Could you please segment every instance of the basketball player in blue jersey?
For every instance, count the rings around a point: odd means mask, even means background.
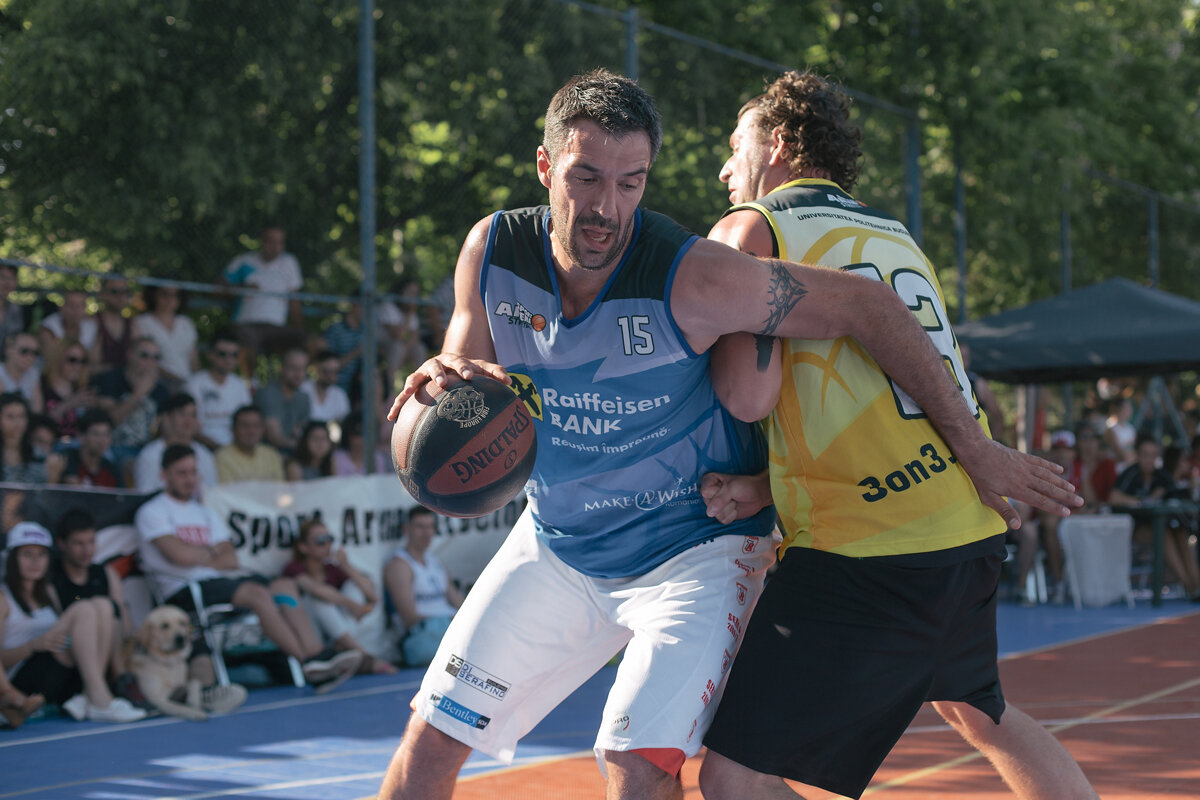
[[[995,598],[1004,545],[1004,521],[982,503],[967,475],[943,455],[950,449],[923,414],[851,340],[774,339],[734,333],[714,346],[711,366],[719,398],[744,420],[769,416],[766,427],[771,454],[769,476],[705,476],[702,491],[721,520],[753,514],[773,497],[783,531],[779,568],[760,598],[709,733],[700,782],[705,799],[798,798],[783,777],[856,799],[925,701],[931,701],[944,718],[990,760],[1017,797],[1061,800],[1097,797],[1079,767],[1052,734],[1003,699],[996,660]],[[904,296],[959,379],[967,408],[975,404],[932,267],[901,223],[847,194],[857,179],[860,133],[849,121],[850,98],[828,81],[810,73],[789,72],[743,108],[730,142],[733,152],[720,173],[734,204],[709,235],[749,253],[841,267],[851,260],[871,262],[865,273]]]
[[[526,401],[537,427],[538,455],[527,489],[529,505],[466,599],[412,701],[413,715],[381,787],[380,798],[450,799],[459,770],[472,748],[511,761],[518,739],[624,647],[594,747],[611,798],[680,798],[680,765],[698,750],[772,555],[773,514],[768,507],[727,527],[707,516],[698,481],[706,471],[753,473],[765,468],[765,448],[755,427],[735,420],[716,401],[705,353],[721,334],[737,331],[810,336],[861,335],[863,344],[946,429],[946,439],[998,508],[1005,494],[1026,498],[1035,506],[1063,514],[1074,496],[1052,465],[994,445],[984,436],[927,338],[894,291],[850,274],[758,260],[689,233],[666,217],[638,208],[661,139],[661,121],[649,95],[627,79],[600,70],[572,78],[551,100],[536,170],[551,199],[548,206],[496,213],[473,226],[455,268],[456,305],[441,354],[426,362],[407,381],[389,416],[424,382],[487,374],[506,382]],[[869,326],[860,310],[873,309]]]

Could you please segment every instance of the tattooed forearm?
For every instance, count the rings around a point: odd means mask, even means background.
[[[759,334],[772,335],[794,307],[807,293],[803,284],[792,276],[781,261],[771,259],[766,261],[772,271],[767,300],[770,313]]]
[[[756,352],[757,356],[756,361],[756,367],[759,372],[766,372],[769,368],[775,340],[774,337],[754,334]]]

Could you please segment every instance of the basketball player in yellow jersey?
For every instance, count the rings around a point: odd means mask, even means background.
[[[924,702],[931,701],[946,720],[991,761],[1020,798],[1093,798],[1097,796],[1068,752],[1038,723],[1003,701],[996,662],[995,601],[1006,527],[1000,516],[981,502],[974,486],[918,405],[896,386],[854,339],[782,340],[739,334],[723,338],[714,351],[712,377],[724,404],[743,420],[766,417],[770,451],[769,477],[708,475],[705,490],[710,514],[724,521],[753,513],[774,498],[784,535],[779,571],[768,584],[753,615],[712,727],[700,782],[707,799],[798,797],[782,777],[857,798]],[[857,177],[860,131],[848,123],[849,100],[838,88],[815,75],[790,71],[742,109],[731,142],[733,153],[720,173],[734,205],[709,236],[759,256],[846,267],[892,286],[920,319],[986,430],[967,380],[932,266],[901,223],[848,195]]]

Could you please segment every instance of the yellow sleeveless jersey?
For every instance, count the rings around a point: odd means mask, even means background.
[[[780,401],[766,423],[769,442],[771,487],[785,536],[780,553],[795,545],[856,557],[925,553],[965,545],[1004,531],[1001,517],[981,503],[971,481],[914,400],[896,386],[852,336],[831,340],[783,340],[783,378]],[[761,212],[772,227],[781,259],[819,265],[853,265],[845,269],[890,283],[926,328],[985,431],[988,425],[969,386],[933,268],[900,221],[856,201],[833,182],[803,178],[780,187],[756,202],[736,206],[726,213],[749,208]]]

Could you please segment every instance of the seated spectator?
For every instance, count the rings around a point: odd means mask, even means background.
[[[337,383],[345,392],[349,393],[355,381],[360,379],[362,342],[364,334],[361,302],[353,301],[340,320],[333,323],[326,329],[324,337],[327,350],[337,356],[339,363]]]
[[[263,386],[255,394],[254,403],[263,413],[267,441],[286,456],[296,448],[298,440],[310,418],[311,401],[308,394],[300,390],[306,378],[308,363],[308,352],[299,348],[292,348],[285,352],[282,358],[279,377]]]
[[[9,681],[5,671],[0,668],[0,714],[10,728],[15,729],[20,727],[26,719],[40,709],[44,704],[45,700],[43,695],[39,694],[26,695],[12,685]]]
[[[332,458],[333,447],[326,422],[310,421],[305,427],[295,450],[286,465],[286,476],[289,481],[309,480],[333,475]]]
[[[301,388],[310,398],[310,419],[323,422],[340,422],[350,413],[351,407],[348,395],[337,383],[341,364],[336,354],[330,351],[322,351],[314,361],[316,377],[304,382]]]
[[[186,390],[195,399],[200,421],[200,431],[196,438],[212,451],[233,441],[232,421],[233,413],[240,407],[251,404],[252,398],[247,382],[234,372],[238,362],[240,347],[238,340],[232,329],[223,329],[215,334],[207,355],[208,369],[196,372],[186,381]]]
[[[1036,520],[1037,524],[1023,524],[1020,529],[1010,532],[1010,537],[1015,539],[1018,544],[1016,586],[1026,587],[1026,579],[1035,562],[1039,540],[1046,553],[1046,564],[1056,603],[1065,600],[1065,585],[1062,580],[1063,554],[1057,531],[1060,517],[1041,513],[1020,502],[1016,506],[1021,514],[1023,523],[1030,523]],[[1063,477],[1077,487],[1082,482],[1078,471],[1080,467],[1076,459],[1076,438],[1070,430],[1060,430],[1052,434],[1050,451],[1046,458],[1064,467]],[[1033,605],[1035,598],[1021,597],[1023,604]]]
[[[112,454],[114,461],[121,470],[152,437],[154,424],[162,405],[170,395],[169,391],[158,375],[161,351],[151,338],[138,336],[131,341],[129,355],[124,366],[102,372],[91,378],[91,385],[96,393],[96,405],[108,413],[114,422]]]
[[[186,294],[181,288],[151,285],[144,288],[143,296],[147,311],[133,319],[134,334],[151,338],[158,346],[163,356],[161,364],[161,379],[174,391],[180,390],[187,379],[199,369],[197,350],[197,333],[194,323],[183,311],[187,301]]]
[[[318,518],[306,520],[292,544],[293,560],[283,568],[282,577],[294,579],[302,592],[305,606],[324,640],[340,651],[357,650],[362,654],[361,673],[391,674],[397,671],[393,665],[368,653],[352,634],[356,624],[379,604],[378,594],[371,580],[351,563],[344,548],[332,549],[333,537],[324,523]]]
[[[112,603],[106,597],[80,601],[63,610],[49,576],[51,537],[43,526],[30,522],[20,522],[8,532],[4,590],[0,595],[0,665],[10,674],[12,685],[25,694],[42,694],[48,702],[61,705],[74,719],[113,722],[130,722],[143,718],[146,712],[133,707],[126,699],[113,697],[103,675],[117,632]]]
[[[82,344],[87,353],[95,346],[99,325],[97,320],[87,314],[87,293],[80,290],[65,290],[63,294],[63,303],[60,310],[45,317],[37,332],[37,338],[43,354],[49,354],[63,339],[71,339]]]
[[[394,291],[405,299],[398,301],[384,301],[379,304],[377,313],[378,329],[377,337],[387,368],[387,375],[391,376],[402,369],[405,375],[424,362],[428,356],[428,350],[423,339],[421,296],[420,283],[415,279],[409,278],[399,281]]]
[[[46,367],[41,376],[41,389],[45,414],[54,420],[62,437],[73,439],[79,435],[78,419],[80,415],[96,404],[96,393],[87,383],[86,376],[87,350],[82,343],[70,337],[55,340],[46,352]]]
[[[219,482],[224,483],[252,480],[284,481],[283,459],[275,448],[263,442],[264,426],[262,413],[256,407],[248,405],[238,409],[233,415],[233,442],[220,448],[215,455]]]
[[[160,425],[160,436],[144,446],[134,462],[133,483],[135,490],[146,492],[162,488],[161,458],[170,445],[180,445],[188,447],[195,455],[198,474],[198,490],[202,493],[204,488],[217,485],[218,477],[215,460],[211,451],[195,439],[199,424],[194,398],[185,393],[175,393],[164,402]]]
[[[124,483],[120,471],[104,456],[112,442],[112,419],[103,409],[93,408],[84,413],[79,421],[78,447],[65,451],[65,466],[61,479],[62,484],[111,488],[124,488]]]
[[[357,651],[336,652],[323,646],[308,616],[299,603],[299,590],[294,580],[281,578],[271,581],[260,575],[239,572],[238,556],[222,519],[195,499],[198,483],[195,454],[186,445],[171,445],[163,452],[161,465],[165,490],[140,507],[134,518],[139,537],[139,553],[144,569],[166,602],[190,612],[195,610],[187,582],[198,581],[204,604],[227,603],[253,611],[259,618],[264,635],[282,651],[300,661],[306,680],[320,690],[327,690],[354,674],[362,659]]]
[[[18,333],[27,330],[28,322],[25,307],[12,302],[12,293],[18,289],[18,268],[11,264],[0,264],[0,352],[6,352],[8,339]]]
[[[1085,423],[1078,426],[1075,434],[1078,454],[1073,470],[1068,470],[1078,477],[1077,491],[1085,500],[1084,506],[1071,513],[1093,513],[1108,504],[1110,494],[1117,478],[1117,472],[1114,460],[1105,453],[1102,447],[1101,435],[1089,424]]]
[[[1129,398],[1119,397],[1110,401],[1110,415],[1107,420],[1104,438],[1120,472],[1133,465],[1137,459],[1136,451],[1137,431],[1131,421],[1134,411],[1134,404]]]
[[[131,615],[125,600],[121,579],[113,568],[94,563],[96,551],[96,525],[91,513],[82,508],[73,508],[66,511],[57,524],[54,535],[57,552],[52,558],[50,570],[51,581],[64,611],[76,602],[99,598],[110,600],[116,623],[116,631],[112,637],[112,648],[108,655],[109,670],[116,682],[119,695],[129,691],[134,678],[128,673],[122,644],[124,639],[135,635]]]
[[[299,300],[278,295],[299,291],[302,287],[301,271],[296,258],[285,250],[285,232],[277,226],[270,225],[261,232],[259,250],[241,254],[229,262],[220,279],[227,285],[257,289],[264,293],[239,294],[234,312],[234,329],[243,347],[246,359],[242,366],[243,374],[252,374],[252,360],[261,354],[276,354],[292,347],[302,347],[304,343],[302,307]]]
[[[39,414],[43,409],[43,400],[40,383],[41,372],[37,362],[40,352],[36,339],[31,333],[20,332],[7,338],[4,361],[0,366],[0,392],[18,392],[24,396],[31,411]]]
[[[409,666],[420,666],[430,662],[451,619],[464,600],[463,596],[450,580],[446,569],[429,548],[436,531],[436,515],[428,508],[416,505],[409,512],[405,529],[405,544],[394,552],[384,568],[385,587],[395,609],[393,623],[399,637],[405,660]]]
[[[96,341],[90,353],[91,364],[94,372],[98,373],[113,369],[120,370],[127,366],[130,356],[134,354],[135,337],[131,320],[127,313],[131,294],[128,281],[122,276],[111,275],[103,279],[98,297],[100,301],[100,308],[96,316],[98,327]]]
[[[366,475],[366,447],[362,429],[362,417],[353,414],[345,419],[341,445],[334,452],[332,457],[334,474],[340,476]],[[373,452],[373,474],[386,474],[392,469],[385,451],[376,448]]]
[[[35,459],[44,460],[55,451],[60,439],[58,427],[50,417],[44,414],[32,414],[29,419],[30,441]]]
[[[0,394],[0,480],[7,482],[36,484],[57,483],[65,466],[65,462],[61,454],[51,453],[40,455],[34,449],[28,406],[23,395],[15,392]]]
[[[1112,505],[1134,508],[1145,504],[1163,501],[1174,488],[1174,482],[1170,473],[1158,466],[1160,451],[1159,443],[1152,436],[1140,435],[1134,449],[1136,462],[1121,472],[1110,495]],[[1188,596],[1194,600],[1200,598],[1200,566],[1191,550],[1188,527],[1170,524],[1167,529],[1164,547],[1164,557],[1166,565],[1183,585]],[[1134,515],[1136,523],[1134,538],[1143,545],[1150,541],[1152,521],[1147,517],[1140,518],[1135,509]]]

